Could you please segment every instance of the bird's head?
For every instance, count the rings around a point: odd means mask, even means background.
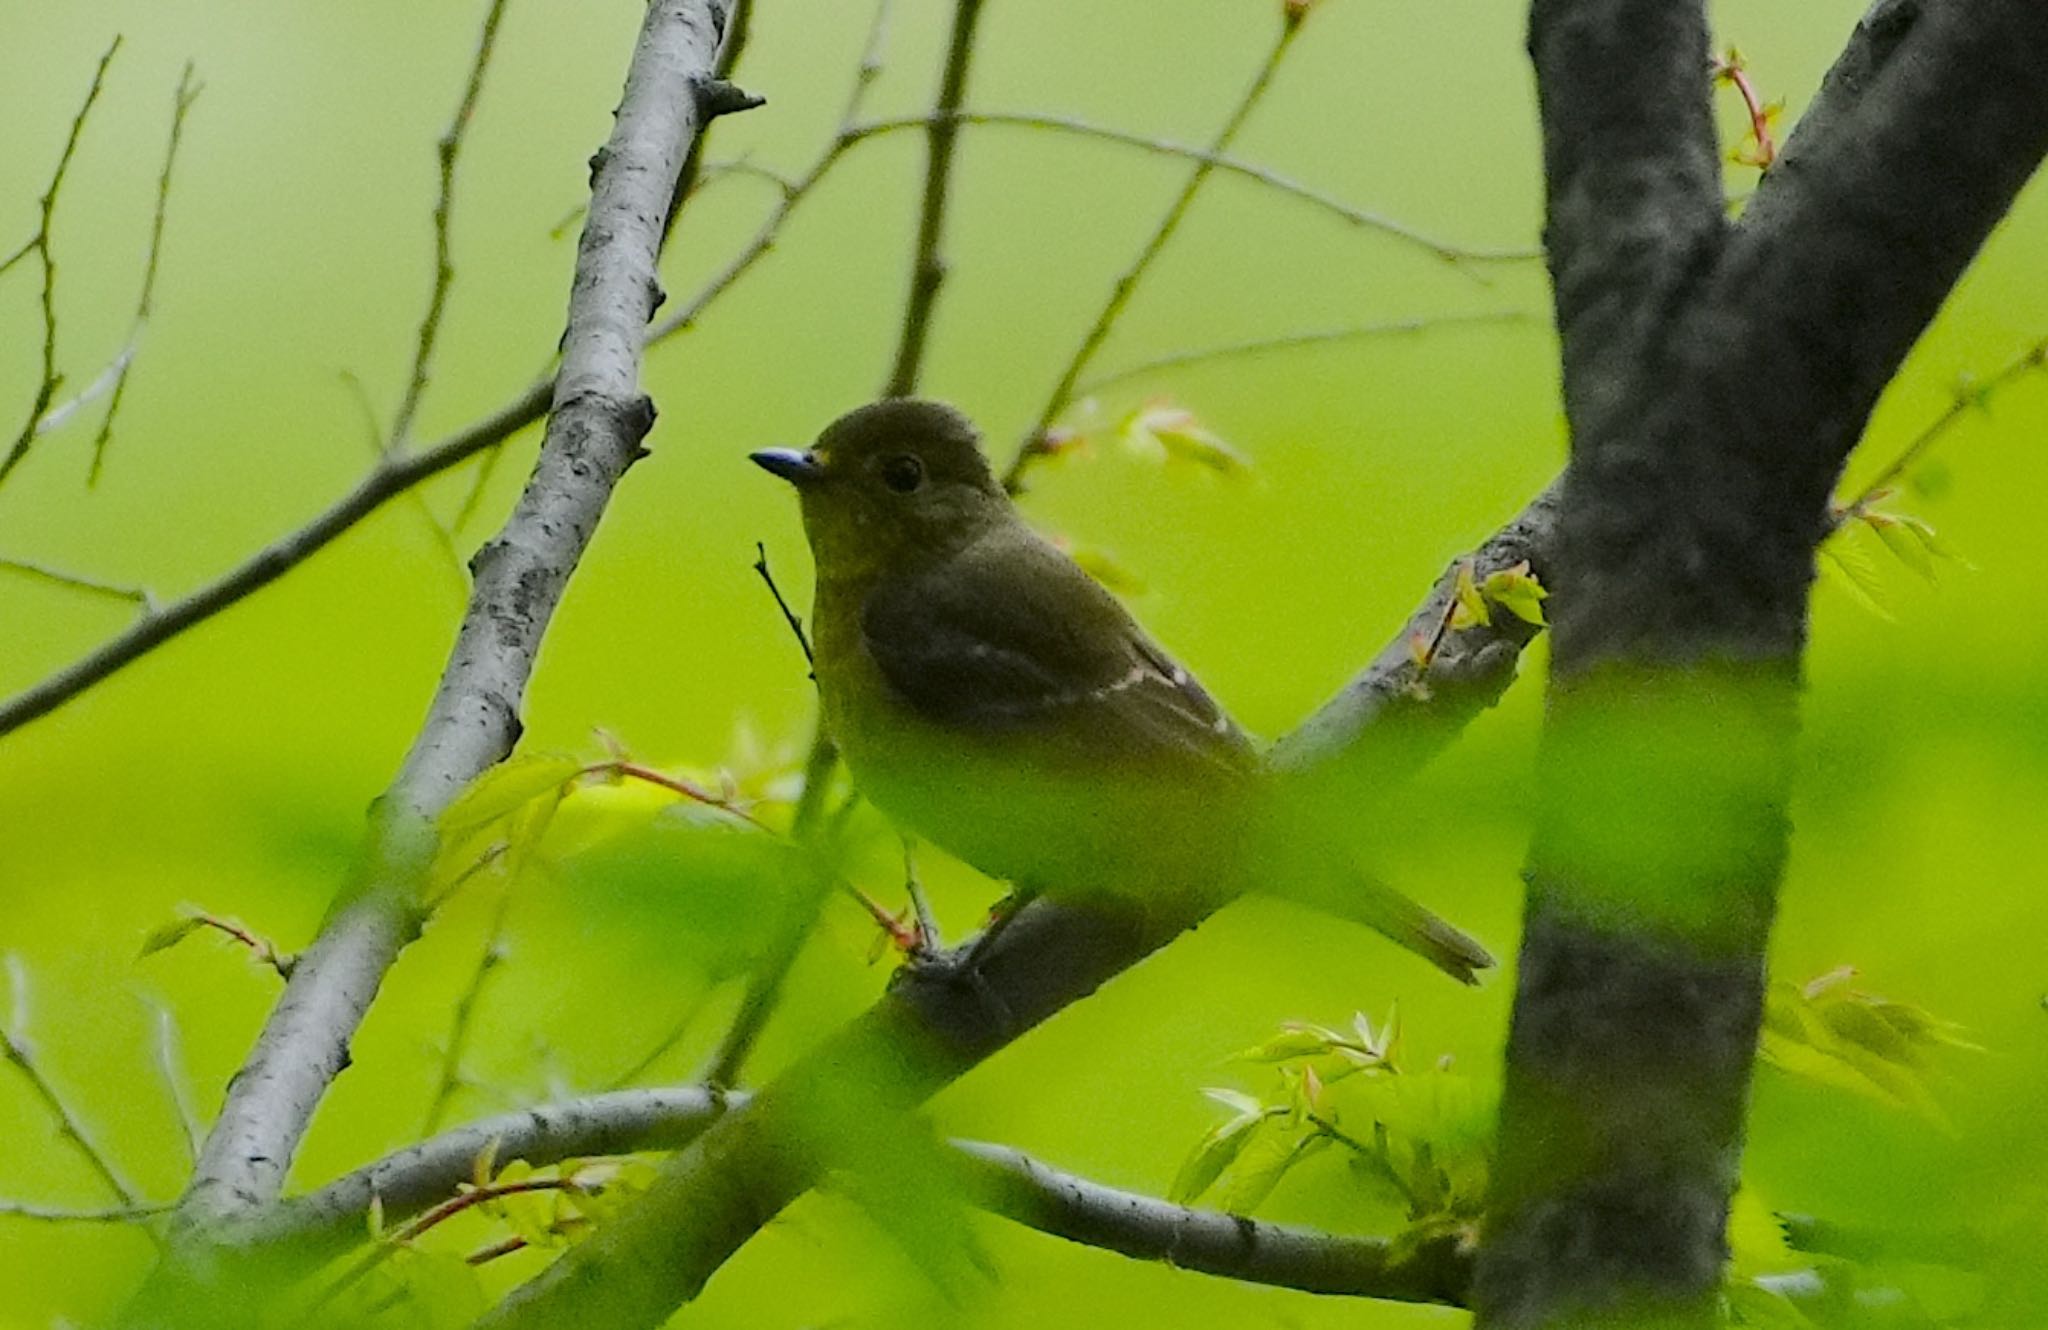
[[[1009,502],[982,453],[979,433],[964,415],[943,403],[911,398],[890,398],[856,409],[830,424],[809,449],[772,448],[751,454],[752,461],[796,486],[806,530],[821,576],[862,576],[955,550],[1007,515]]]

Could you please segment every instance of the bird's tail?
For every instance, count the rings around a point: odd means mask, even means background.
[[[1271,872],[1257,883],[1257,888],[1375,929],[1402,947],[1418,955],[1461,982],[1475,985],[1478,972],[1496,966],[1494,956],[1480,943],[1389,884],[1360,869],[1312,829],[1296,823],[1281,853],[1261,856]]]
[[[1338,885],[1347,898],[1334,912],[1368,925],[1463,983],[1476,985],[1478,972],[1493,967],[1497,961],[1479,942],[1396,889],[1364,873],[1355,872]]]

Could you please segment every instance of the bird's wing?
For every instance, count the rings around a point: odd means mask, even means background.
[[[1251,770],[1258,762],[1250,742],[1199,683],[1144,634],[1118,602],[1069,558],[1019,524],[991,533],[939,565],[909,578],[890,579],[869,597],[861,617],[865,645],[894,692],[925,719],[965,731],[1036,736],[1054,752],[1107,765],[1163,763],[1239,773]]]

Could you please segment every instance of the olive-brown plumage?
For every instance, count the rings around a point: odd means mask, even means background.
[[[901,825],[989,874],[1028,890],[1138,902],[1255,887],[1309,900],[1370,924],[1462,980],[1493,962],[1482,947],[1402,896],[1358,873],[1318,832],[1292,813],[1251,742],[1193,676],[1150,639],[1111,594],[1023,521],[989,470],[973,425],[942,403],[891,398],[851,412],[825,429],[811,449],[758,452],[753,460],[796,485],[818,573],[813,642],[825,721],[861,791]]]

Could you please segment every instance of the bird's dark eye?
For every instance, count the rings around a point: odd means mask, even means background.
[[[920,487],[924,479],[924,468],[919,458],[907,454],[890,457],[882,463],[880,473],[883,483],[894,492],[906,494],[911,493]]]

